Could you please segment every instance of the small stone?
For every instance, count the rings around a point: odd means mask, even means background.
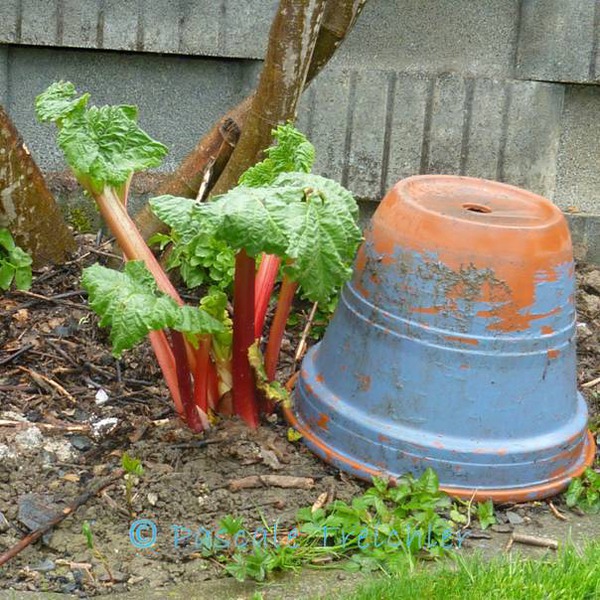
[[[493,531],[497,533],[510,533],[514,530],[513,529],[511,525],[497,525],[497,524],[490,527],[491,531]]]
[[[118,423],[118,419],[113,417],[109,417],[95,422],[92,425],[92,436],[98,440],[109,434],[110,432],[114,430]]]
[[[158,498],[158,494],[154,493],[155,492],[150,492],[149,494],[148,492],[147,499],[148,501],[151,506],[155,506],[157,504]]]
[[[590,337],[593,333],[589,326],[585,323],[579,322],[576,327],[577,335],[578,340],[584,340]]]
[[[525,521],[524,520],[520,515],[515,512],[510,511],[506,511],[506,515],[510,524],[513,525],[517,525],[521,524]]]
[[[594,270],[584,275],[583,280],[583,287],[592,293],[600,296],[600,270]]]
[[[35,426],[32,426],[16,434],[14,441],[15,443],[20,449],[25,451],[37,449],[43,444],[44,438],[39,428]]]
[[[2,512],[0,512],[0,533],[3,533],[7,531],[10,527],[10,525],[6,518]]]
[[[109,395],[108,394],[104,389],[100,388],[96,393],[95,398],[95,402],[97,406],[101,406],[107,403],[109,399]]]
[[[92,441],[88,437],[81,435],[75,435],[70,438],[70,442],[74,448],[80,451],[84,452],[88,450],[92,447]]]
[[[17,454],[10,448],[6,445],[4,444],[0,444],[0,461],[3,461],[16,458]]]
[[[53,570],[57,567],[56,566],[54,562],[48,558],[46,558],[41,562],[37,565],[32,567],[32,571],[33,570],[40,572],[48,572]]]
[[[50,439],[45,441],[43,447],[48,454],[57,458],[60,462],[65,463],[71,462],[76,459],[76,455],[70,442],[65,439]]]
[[[582,292],[580,296],[581,304],[585,312],[589,315],[594,316],[600,312],[600,296],[589,294]]]

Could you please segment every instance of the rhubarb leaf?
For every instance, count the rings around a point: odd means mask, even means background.
[[[79,179],[89,179],[92,189],[99,192],[106,186],[118,187],[125,183],[134,172],[158,166],[167,152],[167,148],[147,135],[136,123],[137,115],[136,106],[114,106],[92,107],[86,112],[73,118],[65,119],[58,137],[58,145],[64,153],[68,163]]]
[[[287,240],[278,222],[274,220],[274,213],[288,202],[298,201],[301,197],[301,189],[255,188],[238,186],[227,193],[197,207],[198,226],[212,227],[215,237],[224,240],[236,250],[245,249],[249,256],[255,257],[264,252],[271,254],[283,255],[287,246]]]
[[[151,199],[149,202],[152,212],[164,223],[176,231],[181,238],[185,239],[187,234],[195,232],[194,221],[196,209],[198,205],[196,201],[186,198],[167,195],[163,195]]]
[[[154,279],[142,261],[131,261],[126,263],[123,273],[95,264],[83,271],[82,284],[88,293],[88,300],[91,307],[101,318],[100,325],[111,327],[110,338],[115,356],[119,357],[124,350],[131,348],[143,340],[150,331],[169,328],[182,332],[193,342],[196,335],[222,332],[224,326],[204,311],[188,306],[181,307],[169,296],[159,291]]]
[[[279,126],[271,132],[277,144],[268,148],[265,152],[267,158],[246,170],[239,179],[239,185],[251,187],[259,187],[271,185],[277,176],[282,173],[292,171],[310,173],[315,157],[315,150],[304,134],[297,130],[291,123]]]
[[[91,95],[85,94],[78,98],[74,98],[77,94],[76,90],[73,84],[69,82],[60,81],[53,84],[44,92],[36,97],[35,104],[35,110],[37,118],[41,122],[55,122],[60,120],[74,112],[82,113]]]
[[[59,127],[58,144],[63,152],[68,163],[82,185],[92,192],[99,193],[107,186],[118,188],[126,183],[134,172],[158,166],[167,152],[167,148],[147,135],[137,124],[137,108],[129,105],[93,107],[85,109],[90,95],[86,94],[77,99],[73,99],[76,93],[72,84],[61,82],[52,86],[36,99],[37,118],[43,121],[55,121]]]

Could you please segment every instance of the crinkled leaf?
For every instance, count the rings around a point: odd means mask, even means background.
[[[37,118],[41,122],[53,122],[58,121],[73,113],[82,113],[89,100],[90,95],[86,93],[79,98],[75,98],[77,93],[73,83],[61,81],[53,84],[44,92],[36,97],[35,104],[35,110]]]
[[[226,194],[217,198],[198,207],[199,222],[211,223],[214,227],[215,236],[225,241],[237,250],[244,248],[250,256],[256,256],[263,252],[271,254],[283,255],[288,243],[279,223],[275,221],[271,209],[271,205],[278,205],[278,200],[285,203],[284,196],[297,201],[300,197],[300,190],[268,188],[254,188],[238,186]]]
[[[198,205],[196,201],[186,198],[167,195],[163,195],[150,199],[149,204],[153,213],[164,223],[176,231],[179,236],[184,237],[187,232],[194,229],[194,221],[195,210]]]
[[[110,337],[114,355],[118,357],[123,351],[132,347],[141,341],[151,331],[169,327],[189,336],[219,332],[223,330],[223,326],[204,311],[190,307],[181,307],[170,297],[158,290],[154,279],[142,261],[131,261],[126,264],[123,273],[95,264],[83,271],[82,285],[87,290],[90,307],[101,317],[100,325],[111,327]]]
[[[258,187],[271,185],[276,177],[281,173],[291,171],[309,173],[315,160],[315,149],[305,136],[290,123],[284,125],[280,125],[271,132],[277,143],[264,151],[267,158],[245,171],[239,179],[239,185],[251,187]]]
[[[285,267],[285,272],[302,287],[303,293],[310,301],[326,302],[343,283],[349,279],[352,273],[350,263],[360,239],[360,232],[357,227],[352,241],[352,233],[345,230],[343,224],[344,218],[334,209],[319,198],[314,198],[308,203],[301,205],[296,213],[296,228],[290,234],[287,254],[293,261]]]
[[[265,394],[266,398],[273,402],[281,402],[285,404],[289,404],[289,395],[286,389],[277,381],[269,381],[265,370],[263,357],[259,347],[259,342],[257,339],[248,349],[248,357],[250,365],[254,371],[255,375],[256,387]]]
[[[125,183],[134,172],[158,166],[167,152],[167,148],[147,135],[136,123],[137,109],[132,106],[104,106],[99,108],[93,107],[83,113],[64,120],[58,138],[58,145],[64,153],[68,163],[80,180],[89,181],[93,189],[100,192],[106,185],[118,187]]]

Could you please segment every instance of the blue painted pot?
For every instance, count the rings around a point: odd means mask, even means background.
[[[321,343],[311,349],[304,360],[287,419],[303,434],[305,443],[324,459],[359,477],[386,476],[393,478],[412,471],[416,476],[429,466],[436,470],[444,490],[457,496],[500,501],[522,501],[554,495],[593,462],[595,447],[587,428],[587,408],[576,388],[574,269],[569,229],[562,214],[549,200],[512,186],[478,179],[447,176],[419,176],[402,180],[388,193],[373,216],[355,264],[353,280],[344,287],[338,307]]]

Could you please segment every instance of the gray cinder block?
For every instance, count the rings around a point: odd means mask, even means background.
[[[518,78],[562,82],[577,82],[598,81],[595,68],[597,36],[597,2],[590,0],[529,0],[523,3],[516,69]]]
[[[21,0],[21,34],[19,42],[24,44],[35,45],[55,45],[59,43],[58,36],[59,27],[58,0]]]
[[[600,88],[595,86],[567,86],[565,96],[565,103],[557,171],[557,186],[555,201],[563,209],[571,207],[584,212],[599,212],[598,199],[600,195],[600,171],[598,164],[600,153]]]
[[[100,3],[96,0],[63,0],[63,7],[61,15],[62,23],[62,43],[64,46],[85,48],[93,48],[98,47],[98,31],[101,24],[99,21],[99,11]]]
[[[2,5],[0,9],[0,44],[5,43],[13,43],[17,42],[17,24],[19,16],[19,8],[20,0],[2,0]]]

